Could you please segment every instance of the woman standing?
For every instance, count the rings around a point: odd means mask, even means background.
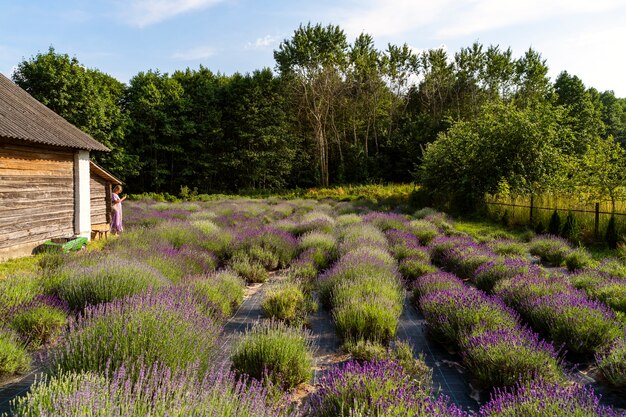
[[[117,185],[113,188],[112,199],[111,233],[116,235],[121,233],[123,231],[122,218],[122,203],[126,198],[126,196],[120,198],[119,194],[123,191],[121,185]]]

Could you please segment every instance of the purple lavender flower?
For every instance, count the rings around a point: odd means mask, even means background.
[[[624,417],[625,414],[599,404],[599,399],[594,393],[592,389],[576,385],[564,386],[539,380],[520,384],[512,389],[497,389],[491,397],[490,401],[481,408],[479,415],[483,417],[526,416],[539,417],[558,417],[583,416],[610,417]]]

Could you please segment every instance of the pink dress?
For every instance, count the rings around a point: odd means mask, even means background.
[[[112,198],[111,221],[111,231],[113,234],[117,234],[123,231],[122,220],[122,203],[119,196],[115,193],[112,193]]]

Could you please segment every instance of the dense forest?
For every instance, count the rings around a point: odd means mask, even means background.
[[[612,196],[625,179],[624,147],[626,143],[626,99],[617,98],[611,90],[602,92],[586,87],[580,78],[564,71],[553,81],[549,80],[547,63],[533,48],[516,57],[511,49],[476,43],[452,54],[440,48],[417,53],[407,45],[389,45],[383,50],[376,49],[373,38],[363,33],[351,43],[339,26],[301,25],[274,53],[276,69],[261,69],[250,74],[223,75],[203,67],[166,74],[154,69],[136,74],[127,85],[98,70],[85,68],[77,59],[50,49],[18,64],[13,80],[40,101],[112,149],[111,153],[93,155],[96,160],[126,182],[130,192],[156,191],[178,194],[183,185],[202,193],[367,182],[421,182],[427,190],[472,201],[487,192],[508,191],[535,193],[554,188],[586,186]]]

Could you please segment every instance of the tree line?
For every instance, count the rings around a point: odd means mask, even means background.
[[[417,52],[406,44],[377,49],[371,36],[363,33],[350,43],[341,27],[308,24],[301,26],[274,51],[275,71],[267,68],[244,74],[223,75],[202,66],[168,74],[153,70],[138,73],[126,85],[99,70],[85,68],[79,61],[52,48],[18,64],[12,79],[36,98],[113,150],[93,157],[126,182],[132,192],[151,191],[177,193],[185,186],[203,192],[234,192],[250,189],[278,189],[347,183],[420,181],[431,196],[444,195],[475,202],[487,191],[534,192],[576,184],[613,190],[622,179],[626,125],[626,100],[617,98],[612,91],[601,92],[585,86],[580,78],[563,71],[553,83],[549,78],[546,61],[532,48],[516,58],[510,48],[475,43],[452,54],[441,48]]]

